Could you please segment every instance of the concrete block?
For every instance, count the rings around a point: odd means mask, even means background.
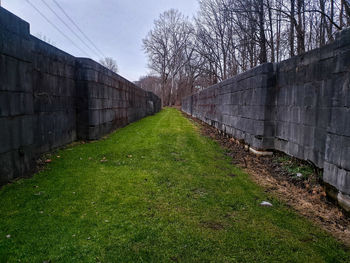
[[[29,146],[33,144],[34,142],[34,116],[30,115],[25,115],[21,117],[20,121],[20,125],[19,127],[21,132],[20,136],[21,136],[20,142],[21,140],[21,147],[25,146]]]
[[[342,135],[346,136],[350,136],[350,123],[348,120],[350,112],[350,108],[342,107],[333,107],[331,110],[331,117],[330,122],[328,126],[328,131],[332,132],[333,133]]]
[[[316,117],[316,127],[326,130],[330,122],[331,116],[331,110],[328,108],[317,108]]]
[[[89,110],[89,126],[96,126],[100,124],[101,123],[103,123],[103,115],[101,115],[101,111],[103,110]]]
[[[13,120],[10,119],[6,117],[4,118],[0,118],[0,136],[1,140],[0,147],[0,154],[3,153],[10,151],[12,148],[11,137],[12,139],[12,126]]]
[[[8,103],[11,117],[12,116],[28,114],[33,114],[34,107],[33,104],[33,95],[29,93],[15,92],[10,92],[12,93],[8,93]]]
[[[349,171],[350,171],[350,138],[348,137],[342,137],[341,140],[341,144],[337,146],[341,149],[341,159],[340,166],[345,169]]]
[[[319,128],[318,125],[315,129],[314,138],[314,144],[313,148],[318,151],[323,153],[325,153],[326,149],[326,141],[327,133],[325,129]],[[323,155],[323,160],[324,158],[324,154]]]
[[[30,61],[30,57],[31,43],[28,37],[24,35],[18,35],[15,33],[8,31],[4,30],[0,30],[0,39],[6,39],[6,41],[1,41],[0,49],[0,53],[15,58],[19,58],[20,60],[29,62]]]
[[[339,168],[338,167],[337,185],[337,189],[338,189],[343,193],[349,195],[350,195],[350,172],[346,170]]]
[[[92,70],[94,69],[86,69],[84,70],[79,70],[78,73],[78,79],[81,80],[89,81],[94,82],[98,82],[99,80],[99,78],[98,71]]]
[[[8,98],[9,94],[8,92],[4,92],[0,91],[0,117],[9,116],[10,114],[10,109],[9,100]]]
[[[341,149],[342,141],[342,137],[337,135],[328,133],[326,138],[326,142],[325,161],[326,161],[330,163],[340,165],[341,161],[341,153],[342,155]]]
[[[15,171],[14,170],[14,165],[12,156],[12,152],[7,152],[3,153],[0,153],[0,185],[2,185],[9,182],[12,178],[13,179]]]
[[[22,36],[25,37],[29,35],[29,24],[5,9],[1,7],[0,8],[0,29],[1,31],[5,30]]]
[[[0,89],[4,91],[18,91],[17,82],[17,73],[16,75],[19,61],[14,58],[8,56],[2,55],[1,54],[0,67],[0,74],[1,84]]]
[[[333,66],[333,70],[330,72],[336,73],[349,72],[350,70],[350,50],[346,50],[346,51],[339,53],[336,58],[336,65],[334,70],[334,63]]]
[[[313,107],[307,106],[300,109],[301,110],[300,115],[301,113],[301,123],[304,125],[312,126],[316,126],[317,118],[317,110]]]

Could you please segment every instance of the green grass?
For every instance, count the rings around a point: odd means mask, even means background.
[[[342,245],[310,222],[289,209],[284,203],[264,193],[263,189],[252,182],[248,175],[231,165],[231,161],[217,143],[200,135],[195,124],[183,117],[179,111],[167,108],[157,115],[146,118],[117,131],[104,140],[71,147],[57,153],[45,170],[28,179],[21,180],[0,189],[0,262],[115,262],[349,262],[350,252]],[[259,206],[260,202],[265,200],[272,202],[274,206],[270,208]]]

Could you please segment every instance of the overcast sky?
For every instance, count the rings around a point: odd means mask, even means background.
[[[106,56],[115,58],[119,67],[119,73],[123,76],[132,81],[138,80],[139,77],[150,71],[147,68],[147,59],[142,49],[142,40],[153,26],[153,21],[158,17],[160,13],[174,7],[191,18],[196,12],[198,8],[197,0],[56,0],[83,31]],[[41,34],[45,36],[59,48],[75,56],[85,57],[87,56],[63,36],[27,3],[27,0],[1,0],[2,6],[11,12],[30,23],[31,33],[33,35]],[[59,20],[44,3],[44,1],[54,9],[63,18],[65,18],[63,13],[58,9],[53,0],[28,0],[52,21],[82,49],[84,49],[93,59],[98,60],[97,55],[91,51],[72,34]],[[64,20],[69,23],[68,19]]]

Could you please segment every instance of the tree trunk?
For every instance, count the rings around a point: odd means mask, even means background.
[[[275,43],[274,39],[273,24],[272,11],[270,7],[270,0],[267,0],[268,14],[269,18],[270,36],[271,54],[271,62],[275,63]]]
[[[324,14],[325,12],[325,1],[323,0],[319,0],[320,9],[322,13],[321,16],[320,29],[320,33],[319,46],[323,46],[325,43],[325,37],[326,19]]]
[[[267,58],[266,39],[264,27],[265,22],[264,17],[264,5],[263,0],[259,0],[258,15],[259,13],[259,32],[260,38],[259,42],[260,46],[260,53],[259,58],[260,64],[266,63],[267,62]]]
[[[304,7],[304,0],[297,0],[298,18],[298,22],[296,26],[297,32],[297,41],[298,47],[297,45],[298,51],[298,55],[303,54],[305,51],[305,34],[304,30],[303,23],[302,15]]]
[[[295,25],[294,21],[295,9],[295,0],[292,0],[290,1],[291,5],[290,22],[290,34],[289,38],[290,50],[290,57],[293,57],[295,55],[294,46],[294,29]]]

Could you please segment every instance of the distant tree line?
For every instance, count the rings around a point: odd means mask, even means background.
[[[161,14],[154,23],[154,27],[143,40],[143,47],[148,57],[149,67],[154,75],[141,78],[138,84],[149,90],[156,92],[162,99],[164,105],[180,104],[182,98],[201,88],[204,88],[238,74],[265,62],[277,62],[322,46],[333,40],[336,32],[350,25],[350,0],[345,0],[199,0],[200,8],[196,16],[191,20],[176,10],[172,9]]]

